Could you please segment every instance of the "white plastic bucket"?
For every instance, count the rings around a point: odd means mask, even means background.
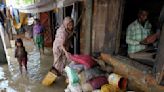
[[[117,74],[113,73],[108,76],[108,80],[109,84],[113,85],[121,89],[126,89],[127,83],[127,79]]]

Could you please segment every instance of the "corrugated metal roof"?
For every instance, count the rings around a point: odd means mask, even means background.
[[[80,1],[84,1],[82,0],[57,0],[57,7],[60,7],[58,8],[63,7],[70,6],[71,5],[75,2]]]

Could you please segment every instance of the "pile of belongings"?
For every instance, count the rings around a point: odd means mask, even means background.
[[[72,55],[70,56],[71,62],[67,67],[66,65],[65,70],[68,81],[68,85],[66,89],[65,88],[65,92],[77,92],[78,89],[78,92],[120,92],[115,90],[122,86],[115,85],[119,87],[114,90],[116,91],[111,90],[112,86],[112,85],[109,84],[109,80],[110,80],[111,82],[111,76],[108,75],[111,74],[113,70],[113,67],[104,63],[103,61],[99,60],[96,59],[88,55]],[[126,87],[126,81],[124,80],[125,81],[123,86]],[[110,78],[108,80],[108,76]],[[120,77],[119,77],[120,79],[122,78]],[[110,89],[108,89],[109,87]],[[109,91],[110,90],[112,91]]]

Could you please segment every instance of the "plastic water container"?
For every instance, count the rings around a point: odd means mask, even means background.
[[[117,87],[121,89],[126,89],[127,85],[127,79],[117,74],[113,73],[108,76],[108,80],[109,84],[110,84]]]
[[[119,89],[115,86],[108,84],[106,84],[101,87],[101,92],[117,92],[118,90]]]
[[[58,75],[53,74],[55,73],[49,72],[48,73],[45,77],[42,82],[43,85],[48,86],[49,86],[56,80],[57,76]]]

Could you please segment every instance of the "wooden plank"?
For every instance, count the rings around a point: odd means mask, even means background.
[[[82,6],[84,9],[83,14],[85,15],[82,15],[82,22],[80,34],[80,53],[83,54],[90,54],[91,52],[91,41],[92,39],[91,40],[92,35],[91,37],[92,33],[92,14],[93,10],[92,12],[93,7],[92,4],[93,4],[93,0],[84,0],[82,4]]]
[[[93,47],[92,45],[92,50],[93,52],[97,51],[97,52],[101,51],[101,48],[102,50],[105,34],[105,22],[107,19],[107,8],[108,4],[106,0],[95,0],[94,2],[93,17],[93,23],[92,38],[93,42],[92,43]]]
[[[114,48],[116,48],[114,53],[117,54],[118,54],[120,47],[121,34],[122,28],[123,15],[124,13],[125,3],[126,1],[125,0],[121,0],[120,3],[119,11],[118,18],[118,22],[116,23],[118,23],[116,28],[118,28],[116,34],[116,47]]]
[[[85,50],[84,48],[85,54],[91,54],[91,43],[92,39],[91,41],[92,33],[92,14],[93,4],[93,0],[87,0],[86,3],[86,19],[88,24],[86,26],[85,39],[86,37],[85,46]]]
[[[111,54],[115,53],[116,47],[116,46],[119,47],[119,44],[115,41],[119,39],[118,31],[120,31],[121,23],[121,18],[123,9],[123,1],[121,0],[95,0],[94,3],[93,23],[93,33],[92,37],[93,43],[93,52],[97,52],[102,51],[107,53],[111,53]]]
[[[159,85],[162,80],[163,78],[164,80],[164,47],[163,49],[164,45],[164,23],[162,29],[161,33],[159,45],[158,50],[157,57],[156,61],[157,60],[156,64],[154,66],[154,74],[156,77],[156,79],[157,81]]]

